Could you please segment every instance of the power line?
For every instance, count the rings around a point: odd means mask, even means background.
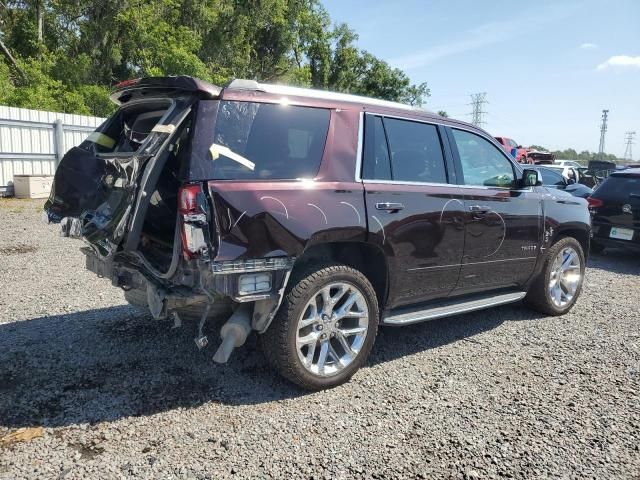
[[[607,130],[607,126],[608,114],[609,110],[604,109],[602,116],[602,121],[600,129],[600,140],[598,152],[598,158],[602,160],[604,158],[605,138],[605,134]]]
[[[485,123],[483,120],[483,115],[487,113],[487,112],[483,110],[483,106],[489,102],[486,99],[487,92],[482,92],[480,93],[471,94],[471,101],[470,105],[472,106],[471,119],[471,123],[477,126],[480,126]]]
[[[632,155],[632,146],[635,142],[634,141],[634,137],[636,133],[635,131],[628,131],[626,132],[625,133],[625,139],[626,143],[625,152],[623,158],[626,160],[633,160]]]

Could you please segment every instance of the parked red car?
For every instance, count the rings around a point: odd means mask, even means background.
[[[506,152],[512,155],[512,150],[516,148],[516,152],[515,159],[520,163],[534,163],[532,162],[527,162],[527,153],[526,149],[510,138],[504,137],[494,137],[499,142]]]

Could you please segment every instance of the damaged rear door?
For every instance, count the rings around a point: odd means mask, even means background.
[[[119,109],[81,144],[68,151],[61,161],[56,171],[50,196],[44,208],[49,223],[62,223],[63,235],[82,238],[92,245],[97,253],[103,257],[112,255],[130,232],[139,233],[139,228],[135,228],[136,218],[145,216],[136,214],[138,210],[144,210],[147,187],[153,187],[163,163],[163,151],[174,133],[189,114],[192,101],[190,95],[172,97],[165,95],[151,96],[130,100]],[[135,248],[138,239],[131,238],[124,246]]]

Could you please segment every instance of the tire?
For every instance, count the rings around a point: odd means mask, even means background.
[[[375,341],[379,319],[379,314],[376,293],[368,279],[359,270],[340,264],[326,264],[305,269],[290,282],[278,312],[267,330],[260,338],[262,350],[269,364],[288,380],[305,389],[316,390],[331,388],[348,381],[366,361]],[[337,303],[332,304],[324,302],[323,290]],[[349,306],[345,303],[346,299],[356,299]],[[340,317],[343,311],[350,312],[350,316]],[[331,317],[325,314],[331,312]]]
[[[541,271],[530,287],[525,299],[525,303],[535,310],[548,315],[556,316],[565,314],[572,308],[580,294],[584,280],[585,266],[585,256],[581,245],[574,237],[563,237],[551,246],[547,251]],[[562,255],[563,260],[568,260],[567,252],[575,253],[575,259],[568,264],[570,266],[574,265],[577,267],[566,270],[561,276],[558,272],[560,267],[558,262]],[[557,296],[552,295],[552,291],[556,292],[560,288],[560,303]],[[575,286],[573,293],[569,296],[570,289]],[[579,272],[579,278],[573,277]],[[566,282],[561,280],[566,278]]]

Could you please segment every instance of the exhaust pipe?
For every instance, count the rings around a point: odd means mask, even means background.
[[[249,303],[242,303],[235,311],[223,326],[221,327],[220,334],[222,341],[213,358],[216,363],[224,364],[228,361],[234,348],[242,346],[245,342],[247,337],[251,331],[251,316],[253,305]]]

